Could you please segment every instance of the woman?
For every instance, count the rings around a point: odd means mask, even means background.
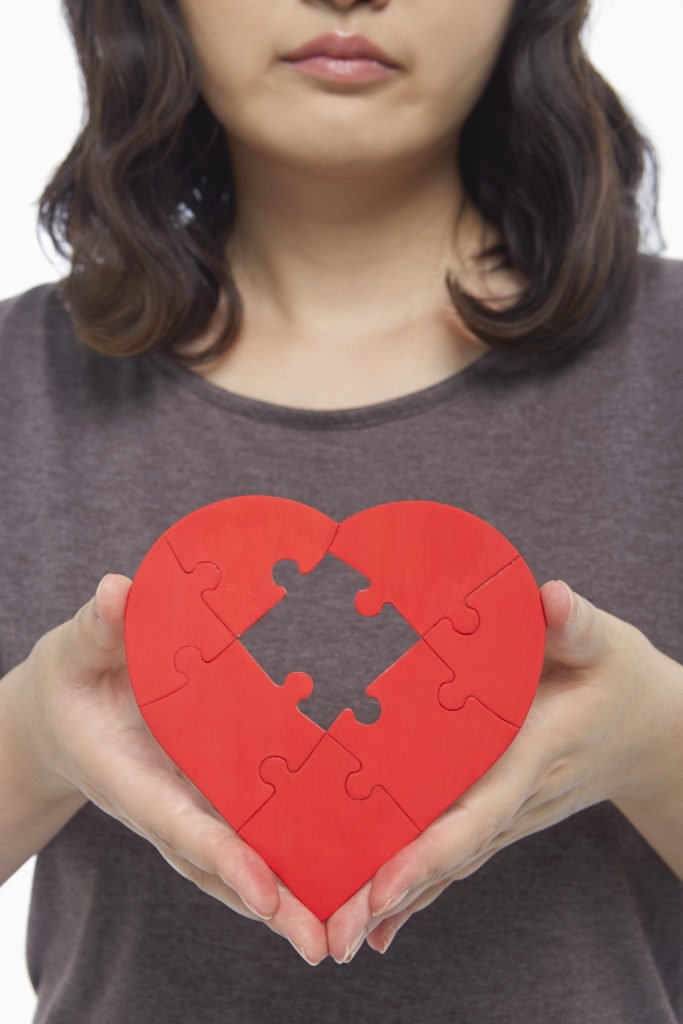
[[[89,112],[82,133],[41,196],[40,222],[72,264],[71,274],[0,303],[5,396],[3,554],[7,595],[0,614],[4,676],[0,708],[2,879],[37,851],[27,959],[44,1021],[261,1021],[268,1018],[377,1021],[662,1022],[683,1019],[681,913],[683,659],[679,559],[681,262],[640,253],[636,193],[651,147],[580,47],[588,0],[310,2],[171,0],[65,2],[84,76]],[[548,629],[543,675],[530,714],[512,745],[485,776],[322,925],[288,892],[156,745],[135,704],[125,665],[122,616],[131,579],[151,543],[174,521],[203,505],[237,493],[270,493],[303,501],[338,519],[377,503],[417,497],[460,505],[496,526],[523,554],[539,582]],[[312,608],[309,654],[329,646],[330,620]],[[323,34],[342,62],[300,58],[301,45]],[[383,63],[353,62],[369,40],[384,51]],[[339,709],[354,696],[341,686],[333,697]],[[334,962],[353,963],[352,975],[340,975]]]

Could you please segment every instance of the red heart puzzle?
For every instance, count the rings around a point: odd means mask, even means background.
[[[539,590],[523,557],[496,528],[463,509],[434,501],[396,501],[361,510],[339,523],[304,503],[268,495],[243,495],[212,503],[178,520],[152,545],[137,571],[125,607],[125,641],[128,670],[138,706],[155,739],[224,818],[265,860],[292,892],[323,921],[365,883],[390,856],[413,839],[493,765],[509,745],[525,719],[539,681],[544,655],[546,626]],[[329,554],[368,577],[371,586],[356,595],[356,610],[374,616],[389,601],[420,635],[416,643],[366,688],[381,704],[380,718],[370,725],[359,723],[350,709],[343,710],[326,732],[298,707],[315,685],[306,673],[293,672],[277,686],[238,638],[287,594],[271,577],[274,563],[291,558],[305,574]]]

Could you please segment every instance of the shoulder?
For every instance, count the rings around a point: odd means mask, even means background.
[[[628,352],[626,364],[631,370],[663,385],[680,384],[680,376],[683,371],[683,260],[640,252],[637,292],[625,325],[617,334],[623,336],[614,340]]]
[[[683,259],[664,255],[640,252],[638,258],[641,269],[641,275],[643,282],[649,283],[651,287],[658,287],[666,290],[668,286],[680,287],[683,282]]]
[[[21,337],[36,338],[50,328],[50,320],[54,319],[55,313],[61,306],[57,296],[57,284],[53,282],[43,282],[0,300],[0,342],[7,345],[11,339]]]
[[[10,414],[24,415],[29,405],[36,414],[40,407],[48,408],[53,412],[62,409],[67,416],[76,411],[83,415],[91,408],[111,407],[117,400],[123,402],[139,392],[141,377],[147,379],[151,372],[146,360],[130,357],[110,357],[91,348],[79,335],[61,296],[58,281],[41,283],[0,301],[0,363],[3,367],[2,390]]]
[[[642,426],[642,432],[661,435],[680,428],[680,391],[683,381],[683,260],[639,252],[637,281],[628,309],[595,346],[591,347],[576,361],[574,382],[597,408],[621,409]]]
[[[49,356],[57,357],[58,350],[65,354],[74,344],[75,337],[69,316],[60,299],[57,282],[44,282],[0,300],[0,354],[5,382],[9,373],[21,374],[27,366],[36,369],[36,364],[42,362]]]
[[[630,325],[638,335],[644,338],[643,344],[647,347],[647,338],[654,345],[659,337],[668,344],[673,343],[672,354],[681,360],[681,341],[683,333],[683,259],[679,259],[644,253],[639,253],[639,278],[637,295],[631,311]]]
[[[649,312],[654,320],[663,324],[680,319],[683,312],[683,259],[645,253],[639,253],[639,292],[637,305],[642,313]]]
[[[642,252],[638,256],[637,278],[627,309],[593,345],[589,345],[576,361],[576,371],[580,377],[589,376],[599,387],[612,389],[624,387],[668,395],[673,399],[676,387],[680,387],[683,370],[683,260]]]
[[[54,382],[55,370],[58,376],[63,375],[64,358],[57,358],[56,349],[60,348],[65,352],[67,347],[63,340],[65,328],[68,332],[69,320],[57,297],[56,282],[44,282],[0,300],[0,364],[2,368],[2,393],[4,413],[15,423],[22,419],[28,408],[34,409],[44,400],[45,392]]]

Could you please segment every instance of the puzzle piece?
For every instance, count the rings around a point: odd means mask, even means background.
[[[467,604],[476,610],[480,619],[479,629],[468,636],[455,631],[449,619],[442,619],[424,635],[423,640],[454,670],[454,678],[440,686],[438,697],[444,709],[455,710],[461,708],[468,697],[473,695],[493,713],[518,727],[523,723],[534,695],[543,664],[545,647],[545,619],[539,590],[527,565],[520,556],[467,597]]]
[[[138,571],[126,606],[126,653],[135,695],[145,720],[162,747],[221,814],[263,856],[284,881],[323,920],[360,887],[384,861],[424,829],[494,763],[514,737],[533,697],[543,657],[545,623],[536,583],[516,549],[489,524],[463,510],[436,502],[396,502],[364,510],[338,524],[313,508],[294,501],[262,495],[245,495],[202,507],[172,526],[148,553]],[[370,586],[356,593],[355,608],[365,617],[402,615],[420,638],[368,687],[366,693],[381,704],[380,719],[367,726],[346,708],[326,733],[296,706],[311,695],[312,679],[305,672],[290,672],[282,686],[276,685],[240,639],[288,592],[273,579],[275,563],[290,560],[306,575],[328,554],[342,568],[361,573]]]
[[[478,628],[477,612],[464,606],[465,597],[478,586],[519,555],[513,545],[498,531],[485,521],[462,509],[438,502],[416,500],[392,502],[362,510],[342,522],[329,548],[329,553],[343,560],[371,580],[370,588],[356,594],[356,608],[364,616],[376,615],[384,602],[390,602],[421,636],[441,618],[448,617],[454,628],[463,633],[471,633]]]
[[[320,562],[310,573],[303,575],[292,561],[282,561],[275,564],[272,575],[276,583],[285,585],[287,597],[241,635],[240,640],[277,684],[283,680],[286,669],[304,670],[316,681],[313,693],[300,710],[323,728],[327,728],[344,706],[351,706],[358,720],[368,723],[376,720],[380,712],[380,704],[366,694],[365,689],[369,682],[413,645],[419,636],[391,605],[387,605],[382,615],[373,618],[360,616],[354,607],[353,599],[360,586],[368,580],[338,558],[324,556]]]
[[[272,795],[272,789],[266,785],[259,774],[260,763],[273,751],[278,751],[294,769],[303,762],[325,733],[299,710],[296,705],[310,694],[313,683],[304,673],[291,673],[283,686],[276,686],[240,642],[235,640],[211,662],[205,662],[196,648],[187,646],[176,653],[175,663],[186,684],[166,698],[143,706],[141,712],[157,740],[193,783],[236,830]]]
[[[414,824],[382,787],[375,787],[367,800],[349,799],[344,784],[347,774],[358,769],[359,761],[326,733],[298,771],[290,771],[282,757],[266,758],[261,767],[261,777],[275,787],[275,794],[240,828],[240,836],[262,856],[290,890],[323,921],[365,883],[387,859],[419,834]]]
[[[174,656],[180,646],[192,644],[199,648],[204,659],[210,662],[234,639],[234,635],[203,600],[203,594],[218,587],[221,575],[219,568],[211,562],[199,562],[191,573],[184,572],[163,535],[152,546],[137,572],[127,597],[125,613],[125,640],[128,668],[137,703],[141,705],[164,698],[185,683],[174,664]]]
[[[474,697],[467,700],[461,711],[447,712],[438,701],[439,688],[453,678],[453,672],[422,639],[368,687],[368,692],[380,700],[383,711],[378,721],[369,726],[357,722],[350,710],[343,711],[329,729],[329,734],[359,759],[363,767],[347,777],[346,790],[354,800],[366,798],[374,784],[381,783],[421,830],[453,802],[497,760],[514,737],[518,729],[493,714]]]
[[[196,564],[209,558],[222,570],[220,585],[205,598],[210,608],[238,637],[281,599],[286,591],[272,580],[272,567],[279,559],[293,559],[303,573],[309,573],[325,554],[337,529],[337,523],[314,508],[293,500],[266,495],[242,495],[212,503],[180,519],[167,530],[165,535],[184,570],[190,573]]]

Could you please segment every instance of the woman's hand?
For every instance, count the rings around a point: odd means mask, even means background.
[[[609,799],[629,807],[652,808],[664,793],[681,792],[683,779],[683,668],[656,649],[636,627],[591,604],[561,581],[552,580],[541,588],[547,631],[545,656],[539,688],[522,728],[500,759],[448,810],[378,870],[377,875],[326,921],[330,953],[339,963],[351,960],[366,937],[371,948],[385,953],[398,929],[417,911],[429,905],[450,884],[473,873],[502,848],[531,833],[542,830],[597,802]],[[666,808],[672,821],[671,800]]]
[[[137,706],[126,667],[124,643],[124,611],[131,580],[115,573],[106,575],[96,593],[73,617],[42,636],[18,670],[26,674],[21,686],[30,687],[30,726],[50,788],[64,793],[79,791],[95,804],[154,845],[165,860],[183,876],[242,916],[264,920],[269,928],[288,939],[306,961],[315,964],[328,955],[325,927],[282,885],[260,857],[232,829],[154,740]]]

